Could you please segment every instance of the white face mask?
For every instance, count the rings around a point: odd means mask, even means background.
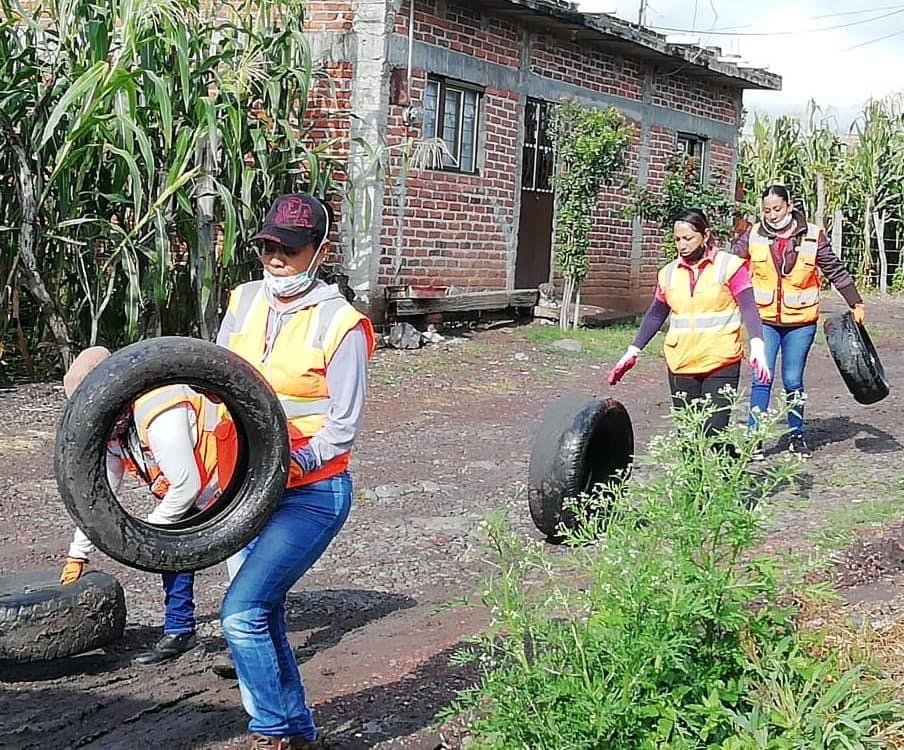
[[[785,217],[778,222],[774,223],[767,221],[765,222],[767,226],[771,229],[775,231],[780,231],[784,229],[792,223],[793,219],[793,212],[789,211],[785,216]]]
[[[263,276],[264,283],[267,290],[277,297],[284,298],[294,297],[308,290],[315,280],[314,275],[307,271],[291,276],[275,276],[265,269]]]

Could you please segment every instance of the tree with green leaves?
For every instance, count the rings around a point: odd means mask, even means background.
[[[681,211],[690,208],[697,208],[705,213],[715,236],[723,240],[729,237],[736,205],[730,194],[724,176],[715,173],[707,183],[699,179],[700,166],[694,157],[676,154],[669,160],[661,186],[657,189],[640,189],[632,185],[630,202],[623,212],[624,217],[630,219],[637,217],[656,222],[663,231],[663,255],[665,259],[676,258],[677,252],[673,232],[673,217]]]
[[[190,0],[37,0],[26,7],[17,0],[0,0],[0,133],[9,147],[0,152],[0,172],[15,179],[0,179],[0,270],[30,295],[35,311],[30,343],[33,348],[49,333],[63,366],[70,360],[72,349],[102,339],[113,346],[162,331],[211,337],[215,333],[221,295],[244,273],[247,250],[241,239],[277,194],[302,189],[322,196],[332,183],[331,143],[310,144],[305,138],[307,98],[315,75],[303,31],[304,7],[302,0],[270,0],[213,4]]]
[[[556,269],[563,275],[565,284],[559,326],[564,330],[569,329],[568,312],[574,298],[574,315],[570,328],[576,328],[579,315],[581,283],[589,273],[588,249],[593,213],[599,201],[599,192],[603,186],[610,184],[623,168],[631,131],[624,117],[612,107],[602,110],[587,108],[575,102],[558,105],[553,111],[550,124],[550,136],[556,152],[557,170],[552,180],[555,193],[555,217]]]

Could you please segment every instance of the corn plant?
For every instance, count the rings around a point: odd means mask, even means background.
[[[821,226],[826,226],[826,216],[833,214],[838,205],[837,175],[840,161],[841,145],[837,130],[830,118],[824,116],[815,102],[811,100],[808,106],[808,118],[806,126],[801,129],[799,136],[800,142],[801,193],[799,197],[805,213],[812,221]]]
[[[221,4],[184,0],[39,0],[25,7],[16,0],[0,0],[0,131],[10,147],[0,152],[0,177],[0,270],[13,270],[48,328],[63,365],[71,358],[71,346],[104,341],[112,346],[162,331],[213,336],[223,289],[247,271],[247,248],[243,240],[276,194],[301,188],[323,195],[332,185],[335,166],[330,143],[311,144],[305,137],[308,95],[316,76],[302,28],[304,17],[301,0],[269,0]],[[42,326],[34,325],[32,345],[43,338]]]
[[[904,129],[904,99],[891,97],[885,100],[869,102],[851,128],[857,137],[856,142],[848,151],[847,190],[853,204],[858,207],[862,242],[861,259],[861,273],[867,273],[872,267],[872,243],[875,238],[879,265],[878,274],[879,288],[882,293],[887,292],[889,271],[885,242],[885,230],[890,220],[904,221]]]
[[[746,192],[742,208],[749,217],[760,216],[760,197],[769,184],[786,184],[795,198],[806,193],[799,146],[801,126],[796,117],[782,116],[774,120],[767,116],[756,116],[752,128],[752,138],[741,140],[739,154],[738,177]]]

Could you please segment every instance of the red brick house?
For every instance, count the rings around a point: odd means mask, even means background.
[[[726,62],[717,49],[669,44],[662,35],[609,15],[578,13],[572,4],[555,0],[313,0],[308,3],[308,23],[315,59],[324,66],[332,86],[332,100],[314,103],[329,134],[342,136],[349,144],[356,206],[344,209],[340,246],[353,288],[377,315],[383,308],[384,290],[391,285],[441,286],[460,291],[525,289],[550,280],[553,200],[548,186],[553,157],[542,126],[553,103],[570,99],[597,106],[615,105],[635,127],[627,168],[641,186],[656,186],[670,156],[680,149],[702,158],[702,180],[720,171],[730,179],[734,172],[744,89],[780,89],[779,76]],[[592,247],[592,272],[583,287],[583,301],[615,309],[636,310],[646,306],[658,269],[660,232],[656,226],[618,217],[626,198],[617,187],[601,195]],[[402,170],[404,143],[427,137],[443,138],[454,158],[435,168]],[[360,141],[385,144],[390,156],[387,176],[370,171]]]

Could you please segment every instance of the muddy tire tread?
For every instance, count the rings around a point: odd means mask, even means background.
[[[288,432],[285,415],[272,389],[254,367],[233,352],[206,341],[179,337],[164,337],[138,342],[118,351],[91,372],[73,394],[63,414],[56,441],[55,472],[62,500],[75,522],[99,549],[122,564],[152,572],[177,572],[198,570],[220,563],[255,537],[281,500],[285,490],[289,457]],[[151,525],[125,512],[108,485],[105,468],[106,440],[118,416],[138,395],[171,383],[183,383],[220,395],[234,421],[242,447],[235,480],[210,512],[168,527]]]
[[[99,571],[90,571],[72,584],[61,586],[56,581],[59,572],[55,570],[46,573],[3,577],[0,582],[0,663],[17,663],[52,660],[96,649],[121,638],[125,625],[126,611],[123,589],[115,578]]]
[[[547,404],[531,453],[528,483],[528,503],[533,523],[552,542],[559,542],[560,523],[572,528],[575,521],[574,514],[564,506],[565,499],[579,495],[590,484],[615,479],[616,472],[627,473],[633,460],[634,446],[633,428],[627,411],[619,401],[583,393],[568,393]],[[597,441],[603,441],[606,445],[597,445]]]

